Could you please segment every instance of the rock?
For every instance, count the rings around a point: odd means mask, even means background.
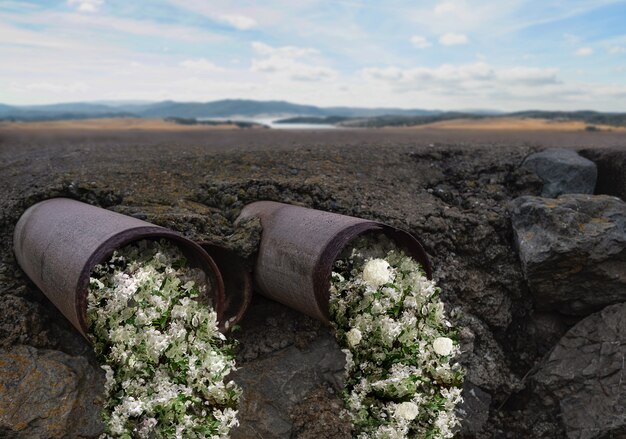
[[[0,433],[1,437],[22,438],[96,438],[103,432],[103,426],[99,418],[103,403],[104,377],[100,370],[89,364],[85,358],[70,356],[59,351],[41,350],[27,346],[16,346],[9,350],[0,350]]]
[[[521,383],[518,377],[508,367],[502,348],[494,338],[488,327],[478,318],[469,314],[464,314],[458,322],[461,352],[458,361],[466,370],[465,380],[470,382],[488,392],[495,401],[503,402],[513,393],[521,389]]]
[[[292,412],[292,418],[294,425],[293,433],[291,437],[296,437],[299,439],[321,439],[325,438],[334,439],[348,439],[352,438],[352,427],[350,419],[345,410],[344,403],[338,394],[331,388],[321,386],[315,389],[299,404],[295,408]]]
[[[6,347],[27,342],[34,346],[42,346],[49,342],[49,332],[41,316],[42,312],[39,305],[28,301],[23,298],[7,294],[0,296],[0,308],[2,311],[0,314],[0,347]]]
[[[343,373],[345,357],[330,334],[325,338],[318,338],[305,349],[300,349],[293,345],[279,351],[273,355],[241,366],[231,377],[244,389],[239,415],[241,426],[233,431],[231,437],[235,439],[244,439],[253,437],[290,439],[293,435],[294,426],[302,428],[299,412],[304,412],[304,416],[309,419],[310,407],[307,411],[301,406],[313,390],[321,385],[334,387],[336,382]],[[337,426],[329,426],[329,430],[342,430]],[[332,439],[338,436],[322,436],[316,437]]]
[[[624,389],[626,378],[625,360],[626,354],[626,304],[618,304],[606,308],[584,319],[575,326],[562,338],[533,378],[535,392],[546,409],[559,406],[562,419],[568,438],[584,439],[603,438],[623,438],[626,434],[626,393]]]
[[[596,182],[597,174],[596,165],[591,161],[579,155],[575,151],[566,149],[548,149],[541,152],[529,155],[523,162],[522,167],[536,173],[544,182],[543,190],[541,195],[545,197],[557,197],[558,195],[572,193],[593,194]]]
[[[457,408],[457,414],[461,421],[461,428],[460,433],[464,436],[474,436],[481,433],[488,420],[491,401],[491,395],[469,381],[467,379],[464,384],[462,393],[463,401]]]
[[[626,204],[618,198],[604,195],[577,195],[569,194],[555,199],[527,196],[517,198],[510,205],[514,233],[524,274],[538,310],[553,310],[572,315],[586,315],[611,304],[626,301]]]

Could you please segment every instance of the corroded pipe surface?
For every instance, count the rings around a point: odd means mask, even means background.
[[[229,330],[243,318],[251,302],[252,296],[252,274],[245,266],[244,262],[238,255],[224,247],[209,243],[204,242],[199,245],[209,254],[216,264],[224,281],[225,297],[223,312],[223,320],[220,321],[221,329],[225,332]]]
[[[192,267],[201,268],[207,275],[211,286],[209,295],[220,320],[223,314],[224,292],[223,281],[215,263],[199,245],[175,232],[137,219],[70,199],[57,198],[44,201],[31,206],[20,218],[14,230],[13,245],[18,264],[30,278],[77,329],[87,339],[86,307],[90,274],[95,266],[108,261],[115,250],[142,239],[167,239],[180,248]]]
[[[333,264],[350,242],[365,234],[374,233],[383,233],[422,265],[428,277],[432,277],[431,265],[426,253],[418,241],[407,232],[379,222],[269,201],[260,201],[245,206],[237,221],[254,217],[259,217],[263,229],[260,247],[253,275],[256,287],[264,295],[313,317],[328,323],[329,319],[329,296],[330,278]]]

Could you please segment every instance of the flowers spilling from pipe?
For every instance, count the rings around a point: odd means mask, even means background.
[[[125,247],[115,253],[108,263],[96,267],[90,280],[87,317],[93,344],[106,375],[105,389],[107,398],[103,414],[106,426],[105,437],[227,438],[231,428],[238,424],[236,409],[241,390],[233,382],[224,380],[234,368],[232,347],[218,330],[216,312],[203,301],[207,292],[208,280],[202,271],[188,266],[184,257],[177,247],[165,241],[145,241]]]
[[[345,400],[358,438],[452,438],[459,422],[455,414],[455,406],[461,401],[462,369],[452,361],[459,352],[459,345],[439,299],[440,290],[433,281],[428,280],[419,264],[394,247],[389,241],[382,238],[377,241],[361,239],[348,256],[339,259],[335,264],[331,279],[330,298],[330,312],[337,339],[347,357]]]

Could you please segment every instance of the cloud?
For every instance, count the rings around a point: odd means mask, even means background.
[[[387,81],[391,81],[397,84],[401,84],[420,87],[429,83],[434,84],[453,83],[457,83],[461,81],[488,81],[494,78],[495,73],[492,67],[485,63],[479,62],[479,63],[456,65],[445,64],[437,68],[419,67],[407,69],[403,69],[394,67],[380,68],[367,68],[362,71],[363,75],[368,79]]]
[[[267,44],[260,42],[253,42],[251,45],[254,51],[259,54],[263,55],[272,56],[281,56],[293,58],[298,57],[302,57],[308,55],[313,55],[319,53],[317,49],[303,47],[289,46],[277,47],[273,47]]]
[[[105,0],[67,0],[67,4],[70,6],[76,7],[77,10],[81,12],[97,12],[103,4]]]
[[[593,54],[594,52],[592,48],[588,47],[581,47],[574,53],[579,56],[588,56]]]
[[[336,72],[332,69],[324,67],[308,65],[291,59],[274,57],[261,60],[252,60],[251,69],[254,72],[275,73],[287,76],[291,79],[302,81],[314,81],[330,79],[336,77]]]
[[[622,54],[626,53],[626,47],[624,46],[611,46],[613,47],[609,48],[609,53],[614,54]]]
[[[185,60],[180,63],[180,66],[190,70],[201,72],[221,72],[225,70],[224,68],[218,66],[212,62],[204,58],[198,58],[196,59],[191,59]]]
[[[501,70],[497,73],[497,77],[508,82],[529,85],[536,85],[557,84],[562,82],[557,77],[559,70],[555,68],[542,68],[520,67],[515,67]]]
[[[458,8],[457,4],[453,2],[447,1],[440,3],[436,5],[434,9],[434,13],[437,15],[443,15],[456,12]]]
[[[256,72],[271,73],[301,81],[313,81],[331,79],[337,77],[337,72],[333,69],[327,67],[314,65],[300,61],[300,59],[307,56],[317,55],[319,52],[315,49],[292,46],[274,47],[261,42],[254,42],[251,44],[254,51],[264,57],[261,59],[253,59],[251,65],[251,71]]]
[[[439,39],[440,44],[447,46],[467,44],[469,41],[468,37],[464,34],[456,33],[447,33],[442,35]]]
[[[255,27],[258,23],[253,18],[241,15],[226,14],[218,16],[218,20],[228,24],[237,29],[242,30],[247,30]]]
[[[416,47],[420,49],[424,49],[432,46],[432,44],[425,37],[417,35],[413,35],[410,40],[412,44]]]
[[[519,66],[509,68],[497,69],[483,62],[456,65],[446,64],[434,68],[420,67],[405,69],[395,67],[379,68],[369,68],[362,70],[362,76],[367,80],[386,84],[396,91],[427,90],[444,94],[470,94],[479,92],[484,93],[488,91],[509,91],[516,88],[526,90],[544,87],[558,86],[562,83],[557,77],[558,69],[550,68],[543,69]]]
[[[24,86],[24,89],[30,91],[45,92],[55,94],[77,93],[81,93],[89,90],[89,86],[88,86],[83,82],[61,83],[43,82],[37,82],[35,83],[30,83]]]

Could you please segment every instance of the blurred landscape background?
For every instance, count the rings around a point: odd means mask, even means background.
[[[626,53],[626,0],[513,0],[505,2],[470,0],[385,1],[353,0],[252,1],[156,0],[1,0],[0,5],[0,409],[0,438],[98,438],[102,432],[101,408],[104,376],[91,348],[20,269],[13,254],[13,229],[26,208],[50,197],[68,197],[167,227],[198,241],[215,243],[235,251],[252,270],[262,230],[233,223],[246,203],[267,199],[380,221],[411,232],[425,246],[448,313],[454,311],[462,352],[459,361],[466,370],[458,438],[608,439],[626,437],[626,393],[623,380],[626,351]],[[244,390],[234,439],[347,439],[353,437],[341,397],[345,359],[329,327],[256,293],[238,334],[236,380]]]

